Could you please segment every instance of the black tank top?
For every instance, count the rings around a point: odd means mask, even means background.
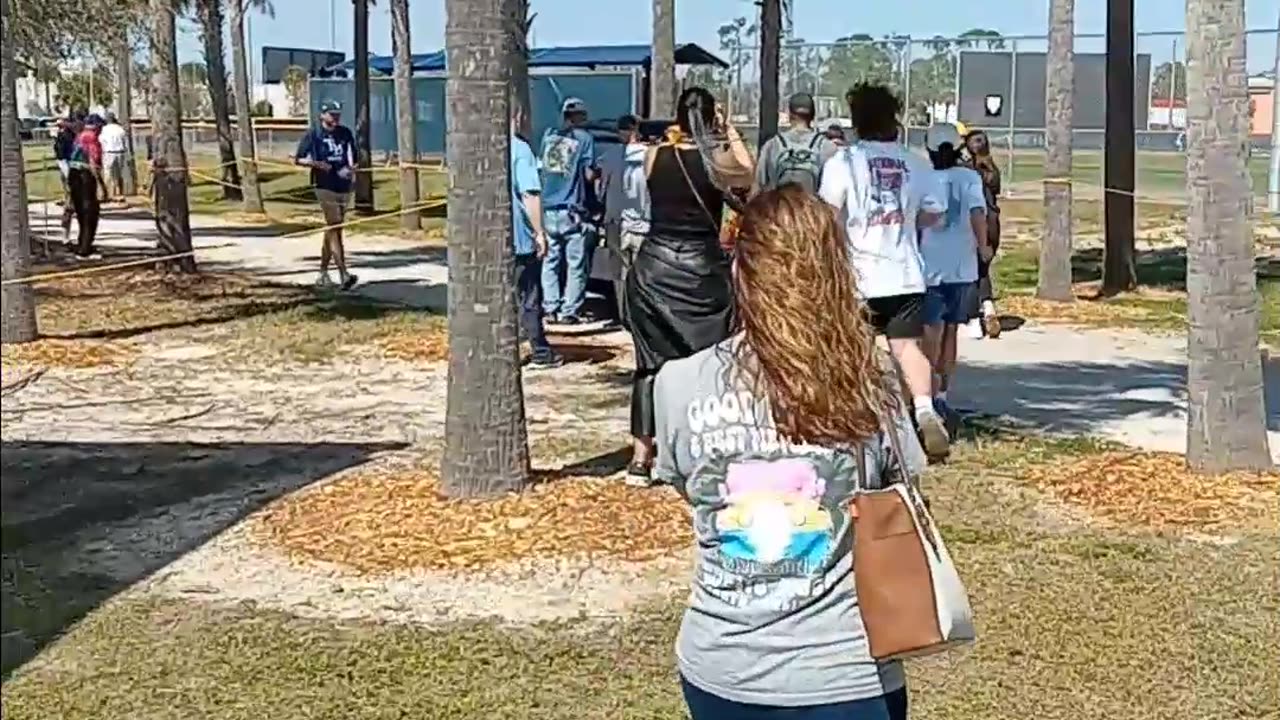
[[[696,148],[680,149],[665,144],[658,149],[647,183],[650,199],[650,238],[662,243],[701,245],[710,242],[718,244],[724,201],[722,193],[711,181]]]

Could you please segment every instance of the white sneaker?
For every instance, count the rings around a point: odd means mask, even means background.
[[[333,287],[333,283],[327,272],[319,274],[315,283],[315,286],[320,289],[328,289]]]
[[[982,320],[978,318],[974,318],[965,324],[965,331],[968,338],[977,340],[985,338]]]
[[[915,414],[926,454],[930,460],[938,460],[946,458],[950,451],[950,441],[945,422],[939,414],[932,410],[920,410]]]

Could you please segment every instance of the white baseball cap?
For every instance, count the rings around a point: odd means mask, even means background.
[[[579,113],[587,113],[587,105],[581,98],[571,97],[564,100],[562,107],[562,114]]]
[[[955,149],[960,149],[963,141],[959,131],[953,123],[935,123],[928,128],[926,135],[926,147],[931,151],[938,151],[943,144],[949,144]]]

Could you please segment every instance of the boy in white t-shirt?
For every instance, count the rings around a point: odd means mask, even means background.
[[[840,212],[845,224],[858,290],[864,299],[877,332],[885,336],[911,394],[916,419],[927,454],[934,459],[948,455],[950,440],[943,420],[933,405],[933,367],[923,350],[925,282],[916,228],[932,225],[946,212],[946,200],[927,161],[898,143],[900,102],[886,86],[860,83],[847,96],[856,143],[841,150],[824,165],[819,195]]]
[[[927,290],[924,306],[924,346],[938,380],[936,395],[941,413],[947,414],[946,395],[956,361],[958,327],[968,321],[977,288],[979,255],[985,261],[990,259],[992,252],[987,239],[986,204],[981,176],[974,170],[960,165],[961,134],[953,124],[939,123],[929,127],[926,136],[926,145],[934,171],[935,185],[944,191],[947,209],[941,221],[921,232],[921,246]]]

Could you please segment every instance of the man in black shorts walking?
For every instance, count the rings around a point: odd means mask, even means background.
[[[946,193],[936,186],[929,162],[898,143],[898,116],[902,106],[889,89],[881,85],[859,84],[847,95],[853,127],[860,143],[843,149],[824,166],[819,195],[839,211],[845,221],[858,290],[866,302],[874,327],[886,338],[910,395],[915,417],[926,451],[931,458],[943,458],[949,453],[950,439],[943,419],[933,405],[933,367],[923,350],[925,282],[917,230],[940,221],[947,208]]]

